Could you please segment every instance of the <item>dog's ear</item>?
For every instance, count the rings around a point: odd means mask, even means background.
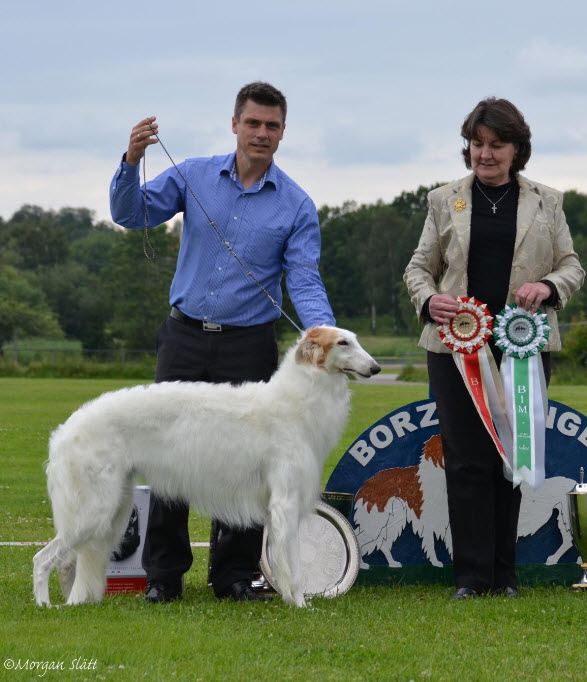
[[[423,452],[425,459],[429,460],[436,466],[444,467],[443,452],[441,436],[437,434],[429,439],[424,445]]]
[[[317,342],[316,335],[312,333],[314,330],[310,330],[300,342],[296,351],[295,359],[298,364],[311,364],[318,366],[323,360],[324,350],[321,344]]]

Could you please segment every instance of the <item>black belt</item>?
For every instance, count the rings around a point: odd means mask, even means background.
[[[172,307],[170,314],[171,317],[185,324],[193,326],[209,332],[219,332],[240,329],[243,327],[232,325],[215,323],[203,320],[199,320],[185,315],[182,311],[175,307]]]

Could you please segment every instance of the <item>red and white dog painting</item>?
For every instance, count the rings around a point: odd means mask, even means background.
[[[370,568],[363,559],[377,550],[381,551],[390,567],[402,567],[401,563],[394,558],[392,552],[393,546],[409,523],[422,542],[422,550],[432,565],[440,568],[444,564],[438,559],[435,548],[435,539],[441,540],[452,558],[452,542],[449,522],[441,436],[437,434],[429,438],[424,444],[418,465],[383,469],[367,480],[356,493],[353,520],[362,555],[361,568]],[[545,560],[547,565],[556,564],[572,545],[571,527],[565,494],[573,488],[575,481],[562,475],[546,479],[540,489],[534,490],[522,483],[522,500],[518,530],[518,537],[533,535],[550,520],[553,510],[558,510],[558,528],[562,538],[559,548]]]

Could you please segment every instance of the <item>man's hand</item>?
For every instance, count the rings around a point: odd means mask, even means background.
[[[546,284],[541,282],[523,284],[517,291],[515,297],[516,304],[524,308],[528,311],[532,313],[536,312],[542,302],[551,296],[551,288]]]
[[[155,123],[156,117],[153,116],[142,120],[141,122],[134,126],[131,132],[128,149],[126,155],[126,164],[135,165],[139,163],[145,152],[146,147],[150,145],[158,142],[157,138],[153,136],[158,132],[158,125]]]
[[[436,294],[431,297],[429,303],[429,314],[432,319],[440,324],[448,323],[453,318],[454,318],[459,307],[456,299],[447,294]]]

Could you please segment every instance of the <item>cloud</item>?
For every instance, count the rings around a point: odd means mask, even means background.
[[[516,56],[514,62],[519,76],[531,91],[557,91],[572,94],[584,95],[587,91],[587,52],[580,45],[570,44],[558,44],[541,39],[534,41],[520,51]]]
[[[402,164],[413,161],[418,157],[421,147],[418,134],[410,130],[400,131],[396,129],[388,130],[384,122],[365,122],[362,115],[356,124],[339,124],[331,126],[324,131],[324,152],[326,160],[330,163],[336,165],[351,163],[355,165],[370,164],[380,164],[393,165]]]
[[[563,154],[569,155],[584,154],[587,150],[587,130],[575,130],[553,135],[549,134],[542,136],[538,135],[533,143],[533,154],[540,154],[549,155],[554,154],[558,155]]]

